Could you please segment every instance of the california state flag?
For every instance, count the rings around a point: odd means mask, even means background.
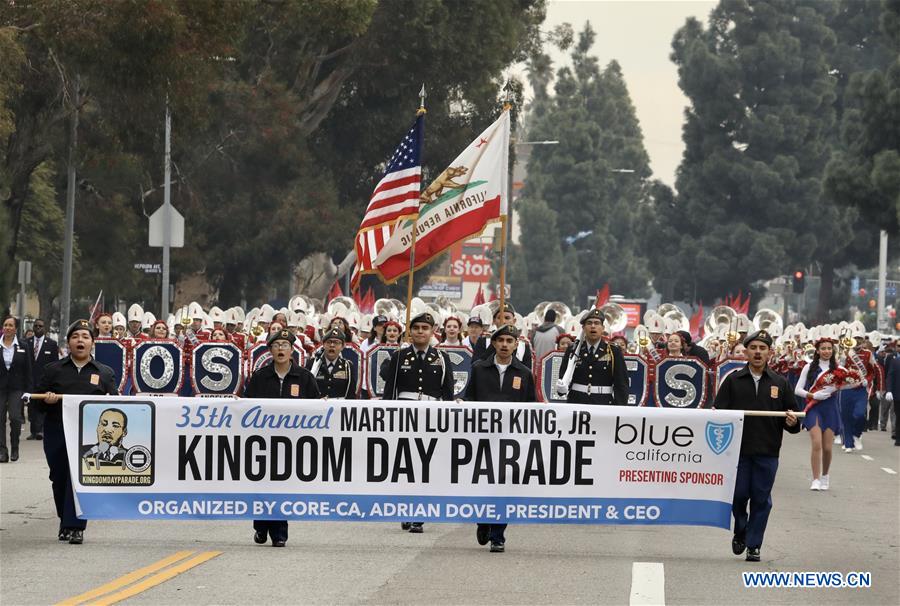
[[[391,237],[380,252],[373,265],[385,282],[391,283],[408,274],[410,267],[410,249],[414,224],[416,229],[415,256],[415,269],[424,266],[457,242],[481,233],[487,225],[507,215],[508,167],[508,155],[510,131],[509,111],[504,111],[502,115],[464,150],[421,195],[418,220],[400,219]]]

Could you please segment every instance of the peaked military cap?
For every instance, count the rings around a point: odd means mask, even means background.
[[[588,320],[595,319],[599,320],[601,323],[605,321],[605,314],[600,309],[594,308],[584,315],[580,321],[583,326]]]
[[[428,324],[434,328],[435,322],[434,315],[430,312],[424,312],[417,315],[411,319],[410,325],[417,323],[424,323]]]
[[[495,317],[502,312],[507,312],[515,315],[515,310],[512,304],[507,301],[503,304],[498,306],[497,310],[494,312],[493,317]]]
[[[771,335],[765,330],[760,330],[749,335],[744,339],[743,344],[746,348],[753,341],[759,341],[765,344],[769,347],[771,347],[773,342]]]
[[[94,331],[92,326],[88,320],[80,319],[73,322],[68,328],[66,334],[67,341],[75,331],[80,330],[86,330],[90,333],[92,338],[94,337]]]
[[[496,339],[502,336],[511,336],[515,339],[518,339],[519,335],[519,331],[515,327],[508,325],[504,325],[496,330],[491,336],[490,339],[492,342]]]
[[[336,328],[332,328],[323,335],[322,340],[323,343],[330,339],[336,339],[342,342],[346,342],[346,338],[344,334],[340,329]]]
[[[284,340],[293,345],[296,339],[295,335],[291,331],[287,329],[282,329],[269,335],[266,342],[267,346],[270,347],[275,343],[273,342],[280,340]]]

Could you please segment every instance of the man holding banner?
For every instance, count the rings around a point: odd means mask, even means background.
[[[745,368],[731,373],[724,379],[715,399],[715,408],[724,409],[775,412],[783,412],[785,416],[745,416],[743,434],[736,478],[732,512],[734,519],[733,554],[740,555],[746,550],[746,561],[760,562],[760,549],[772,504],[771,495],[778,466],[778,460],[784,431],[797,434],[801,428],[794,413],[793,393],[786,379],[769,368],[767,364],[771,353],[772,339],[768,332],[762,330],[748,336],[743,342],[747,350],[748,362]]]
[[[293,362],[292,354],[295,335],[287,329],[271,333],[267,341],[272,357],[272,363],[264,366],[253,373],[244,394],[245,398],[271,398],[316,399],[320,396],[315,377],[309,371]],[[284,547],[288,537],[288,522],[284,520],[254,520],[254,543],[263,544],[271,537],[273,547]]]
[[[514,357],[519,337],[518,329],[508,325],[503,325],[491,335],[491,344],[496,354],[490,358],[477,361],[472,365],[472,373],[466,390],[465,399],[469,401],[496,402],[537,402],[534,378],[530,369]],[[505,552],[505,530],[508,524],[488,524],[478,523],[476,537],[479,545],[485,545],[490,541],[490,552],[495,553]]]
[[[61,395],[118,395],[113,372],[111,368],[94,360],[91,354],[94,341],[93,328],[87,320],[77,320],[67,330],[66,337],[69,355],[46,366],[41,380],[36,389],[44,394],[43,401],[38,403],[39,408],[46,414],[44,428],[44,449],[50,471],[50,477],[57,514],[60,519],[58,539],[73,544],[82,544],[86,520],[77,518],[63,426]]]

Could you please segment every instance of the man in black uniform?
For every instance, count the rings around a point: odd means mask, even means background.
[[[46,335],[46,325],[43,319],[37,318],[33,325],[34,335],[29,340],[34,361],[32,365],[33,384],[38,385],[47,364],[59,360],[58,343]],[[28,409],[28,418],[30,422],[30,433],[26,440],[42,440],[44,416],[36,405],[30,405]]]
[[[55,504],[60,523],[58,539],[73,544],[82,544],[86,521],[78,518],[75,511],[73,490],[70,477],[63,425],[61,395],[118,395],[114,373],[111,368],[94,360],[91,354],[94,340],[93,328],[87,320],[77,320],[69,326],[66,335],[69,353],[65,358],[47,364],[36,390],[45,394],[43,400],[31,402],[32,406],[37,405],[45,415],[43,445],[49,468]]]
[[[272,363],[266,365],[253,373],[244,391],[244,398],[318,399],[320,395],[315,378],[309,371],[293,362],[292,353],[295,336],[287,327],[268,335],[267,344],[272,356]],[[274,547],[284,547],[288,537],[288,522],[284,520],[254,520],[254,541],[258,544],[264,544],[270,536]]]
[[[320,396],[334,398],[356,399],[356,370],[353,363],[342,356],[346,340],[344,333],[338,328],[332,328],[323,335],[323,348],[317,357],[307,361],[306,368],[310,370],[315,369],[315,376]]]
[[[506,325],[514,327],[516,322],[515,311],[511,303],[505,301],[503,305],[498,307],[493,316],[493,325],[498,329]],[[473,350],[473,361],[485,359],[492,359],[495,353],[493,343],[488,344],[487,339],[483,338],[478,343]],[[528,368],[532,368],[533,358],[532,350],[528,342],[523,340],[524,346],[522,356],[517,356],[517,351],[513,354],[520,362]]]
[[[514,357],[518,341],[519,333],[517,329],[506,324],[491,335],[491,344],[496,352],[493,358],[480,360],[473,364],[470,379],[466,388],[465,399],[469,401],[502,402],[537,402],[534,379],[531,370]],[[485,545],[490,541],[490,552],[505,552],[505,538],[504,534],[507,524],[486,524],[478,523],[476,537],[479,545]]]
[[[605,316],[601,310],[595,308],[583,316],[581,320],[583,334],[581,342],[569,346],[563,358],[559,376],[563,377],[570,362],[574,360],[575,367],[571,385],[556,384],[557,392],[562,395],[566,395],[568,403],[608,405],[628,405],[628,377],[623,353],[620,348],[602,340]],[[578,350],[574,351],[577,344]]]
[[[746,548],[746,561],[760,562],[760,551],[767,522],[772,506],[771,493],[777,470],[783,432],[799,433],[800,425],[793,411],[795,403],[792,389],[785,378],[768,368],[767,363],[771,354],[772,338],[765,330],[748,335],[744,342],[747,351],[748,363],[743,369],[733,372],[724,379],[717,393],[714,407],[718,409],[776,411],[785,411],[785,416],[745,417],[732,509],[735,523],[732,550],[735,555],[741,555]]]
[[[385,381],[384,400],[408,400],[449,401],[454,399],[454,384],[453,369],[448,355],[430,346],[435,321],[431,312],[424,312],[411,319],[410,334],[412,342],[410,346],[393,352],[383,368]],[[419,522],[403,522],[400,527],[412,533],[423,533],[423,524]]]

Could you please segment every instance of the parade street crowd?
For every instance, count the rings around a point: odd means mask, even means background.
[[[144,341],[177,343],[189,366],[192,349],[204,343],[232,343],[243,352],[263,344],[272,361],[254,368],[239,395],[248,398],[316,399],[321,397],[427,401],[540,402],[535,378],[542,360],[554,352],[562,352],[562,363],[553,388],[555,400],[584,405],[621,406],[629,404],[626,357],[641,356],[651,369],[669,358],[695,358],[711,369],[724,362],[742,362],[699,407],[777,412],[780,416],[746,417],[733,502],[733,553],[759,562],[784,433],[806,432],[809,436],[811,491],[828,491],[835,444],[847,452],[863,450],[863,434],[889,431],[897,446],[896,409],[900,394],[900,365],[895,338],[866,330],[860,322],[821,326],[785,325],[777,314],[764,309],[751,319],[728,308],[714,308],[700,335],[692,334],[683,314],[672,304],[645,313],[642,324],[626,333],[622,309],[613,302],[572,315],[564,304],[545,302],[524,316],[507,300],[477,306],[466,315],[452,307],[413,299],[408,310],[398,300],[378,300],[372,314],[361,314],[352,299],[340,297],[321,310],[307,297],[295,296],[286,308],[208,309],[193,302],[161,320],[134,304],[125,315],[117,312],[74,321],[56,341],[47,334],[47,322],[36,318],[25,333],[16,316],[3,319],[0,395],[3,431],[0,440],[0,463],[14,463],[20,458],[20,438],[43,441],[58,518],[60,541],[82,544],[87,522],[76,515],[60,404],[62,396],[76,394],[119,395],[120,383],[111,368],[95,359],[92,353],[99,342],[114,339],[131,350]],[[350,346],[364,353],[378,345],[395,345],[377,370],[384,383],[383,391],[374,394],[370,384],[358,385],[354,360],[343,354]],[[464,347],[472,351],[471,371],[463,394],[454,394],[455,381],[446,347]],[[127,429],[127,420],[112,413],[101,418],[97,442],[111,445],[102,455],[110,457]],[[254,523],[253,541],[283,547],[288,539],[288,521],[261,520]],[[478,524],[476,539],[495,553],[505,552],[505,524]],[[408,521],[402,527],[415,535],[424,531],[422,522]],[[307,353],[304,364],[297,364],[297,348]]]

